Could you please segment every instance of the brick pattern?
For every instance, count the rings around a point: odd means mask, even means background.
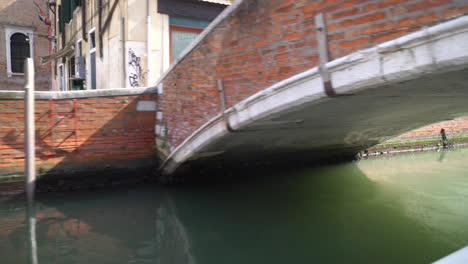
[[[462,135],[464,136],[468,135],[468,116],[463,116],[465,117],[460,117],[450,121],[446,121],[434,124],[421,128],[412,131],[404,134],[394,139],[398,141],[403,140],[409,140],[425,138],[440,138],[440,131],[442,128],[445,129],[448,139],[453,136],[458,136]]]
[[[36,120],[36,163],[37,169],[48,169],[56,167],[65,168],[73,168],[92,163],[115,164],[125,161],[152,157],[153,153],[154,139],[155,111],[136,111],[136,105],[139,100],[156,101],[156,94],[145,94],[141,95],[91,98],[76,99],[77,113],[75,131],[75,120],[73,116],[50,116],[49,100],[36,100],[35,116]],[[22,171],[24,164],[24,100],[8,100],[0,99],[0,174]],[[73,113],[73,99],[65,100],[53,100],[53,112],[58,113]]]
[[[468,13],[468,2],[456,0],[303,0],[250,0],[243,2],[242,6],[215,29],[187,56],[172,70],[163,82],[164,91],[159,101],[163,117],[158,124],[166,128],[165,139],[170,151],[180,144],[199,127],[221,111],[216,80],[223,79],[228,107],[265,88],[279,81],[299,73],[318,64],[317,44],[314,17],[319,13],[325,13],[331,60],[417,30],[425,26],[433,25],[463,14]]]

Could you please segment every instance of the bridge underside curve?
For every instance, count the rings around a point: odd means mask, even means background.
[[[161,167],[164,174],[172,174],[187,165],[213,160],[237,163],[259,159],[277,161],[313,161],[340,156],[349,156],[395,136],[432,123],[451,119],[468,114],[468,17],[463,17],[379,45],[373,48],[357,52],[331,62],[326,65],[331,74],[332,84],[338,97],[327,97],[318,68],[314,68],[276,84],[254,95],[226,110],[225,118],[220,114],[201,127],[174,150]],[[228,129],[226,121],[233,130]]]

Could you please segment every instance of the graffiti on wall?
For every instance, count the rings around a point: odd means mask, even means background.
[[[141,57],[137,56],[133,50],[129,48],[129,59],[128,66],[129,64],[128,70],[129,82],[131,87],[138,87],[141,86],[139,85],[144,83],[144,78],[141,65]]]

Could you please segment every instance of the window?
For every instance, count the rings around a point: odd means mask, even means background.
[[[65,79],[64,66],[62,63],[61,66],[60,64],[58,68],[59,70],[59,90],[62,91],[66,91],[65,83]]]
[[[170,54],[171,58],[171,62],[175,60],[185,49],[188,46],[195,40],[202,30],[202,29],[191,28],[187,28],[178,26],[170,26],[170,43],[171,49]]]
[[[94,51],[96,47],[95,40],[95,32],[93,31],[89,33],[89,47],[90,51],[94,49]]]
[[[77,41],[76,46],[76,55],[77,57],[81,57],[82,55],[82,41],[81,39]]]
[[[33,34],[31,30],[18,28],[9,27],[5,27],[6,50],[7,58],[7,71],[9,78],[13,75],[24,75],[24,62],[26,58],[33,58]]]
[[[211,21],[200,19],[192,18],[176,16],[169,16],[170,28],[170,58],[171,62],[175,60],[197,37],[210,22]]]
[[[69,72],[68,71],[69,78],[70,79],[74,78],[75,74],[75,58],[74,56],[72,57],[68,60],[69,68],[68,66]]]
[[[89,33],[89,48],[90,68],[91,78],[89,83],[91,84],[91,89],[96,89],[96,52],[95,33],[95,29],[92,29]]]
[[[24,73],[24,65],[25,59],[30,57],[30,53],[29,40],[25,34],[19,33],[14,33],[10,38],[11,65],[11,72],[16,73]]]
[[[73,56],[68,59],[68,80],[69,80],[68,84],[69,90],[83,90],[84,86],[83,80],[77,78],[76,73],[76,63],[75,56]]]

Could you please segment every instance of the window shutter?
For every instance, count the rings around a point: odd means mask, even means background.
[[[77,6],[76,0],[71,0],[71,4],[70,9],[71,17],[73,16],[73,12]]]
[[[64,23],[69,23],[71,19],[72,10],[71,9],[71,0],[65,0],[61,3],[63,4],[64,16]]]
[[[63,6],[61,5],[59,5],[58,8],[58,18],[59,22],[58,20],[59,33],[62,33],[63,31],[63,26],[64,28],[63,24],[64,18]]]
[[[71,0],[71,18],[73,17],[73,13],[78,6],[81,6],[81,0]]]
[[[169,16],[169,24],[171,25],[187,27],[199,28],[203,29],[207,27],[211,22],[210,20],[199,19],[195,18],[184,17],[176,16]]]

